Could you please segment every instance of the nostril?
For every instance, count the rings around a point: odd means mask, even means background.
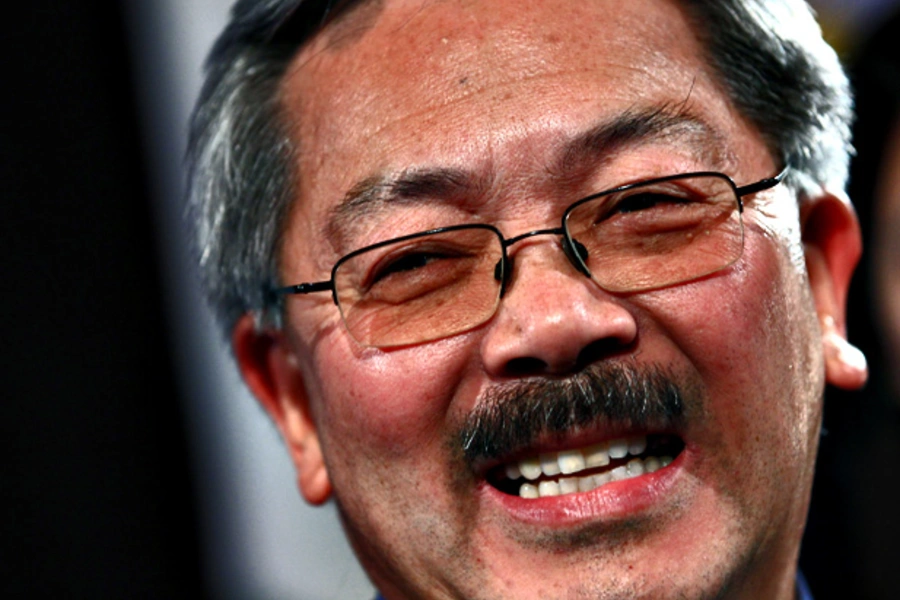
[[[507,362],[505,369],[508,376],[519,377],[545,373],[548,367],[547,363],[537,358],[531,357],[517,357]]]
[[[594,363],[596,363],[627,351],[632,346],[634,342],[624,344],[622,340],[610,337],[596,340],[586,345],[578,354],[575,367],[579,371]]]
[[[542,359],[530,356],[517,357],[508,361],[505,366],[505,375],[513,377],[524,377],[536,375],[561,374],[580,372],[592,364],[605,360],[628,351],[632,344],[623,344],[621,340],[613,338],[604,338],[588,344],[579,352],[574,363],[556,365],[552,366]]]

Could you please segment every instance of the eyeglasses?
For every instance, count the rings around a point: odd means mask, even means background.
[[[777,186],[785,177],[787,168],[777,176],[739,187],[724,173],[703,172],[670,176],[621,186],[580,199],[565,210],[560,228],[534,230],[508,239],[493,225],[467,224],[444,227],[383,241],[351,252],[335,262],[330,280],[289,286],[273,290],[276,295],[303,294],[330,291],[350,335],[361,345],[383,348],[418,344],[454,335],[486,323],[495,313],[509,281],[513,263],[506,249],[520,241],[537,235],[559,235],[565,255],[576,269],[609,293],[630,293],[666,287],[702,278],[727,268],[740,257],[743,249],[742,197]]]

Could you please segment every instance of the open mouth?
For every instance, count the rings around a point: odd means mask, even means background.
[[[609,483],[624,480],[654,472],[669,465],[685,447],[683,441],[676,436],[667,434],[648,434],[615,439],[585,447],[529,456],[497,466],[487,473],[487,482],[503,493],[529,499],[535,499],[590,491]]]

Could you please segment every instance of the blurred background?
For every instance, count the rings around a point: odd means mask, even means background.
[[[273,427],[243,387],[201,301],[183,237],[181,193],[186,121],[200,86],[203,57],[227,18],[230,0],[31,0],[6,19],[0,140],[0,189],[7,212],[2,227],[3,391],[0,401],[3,508],[0,583],[1,597],[260,599],[366,599],[374,594],[343,539],[333,506],[311,510],[299,498],[291,465]],[[802,564],[817,598],[894,598],[900,586],[900,520],[897,507],[900,416],[898,361],[886,359],[892,342],[884,325],[896,316],[889,294],[900,266],[898,207],[900,152],[897,0],[820,0],[815,3],[823,28],[848,65],[860,94],[859,153],[851,188],[867,238],[878,243],[867,255],[851,296],[851,340],[867,350],[876,376],[862,394],[828,394],[822,451]]]

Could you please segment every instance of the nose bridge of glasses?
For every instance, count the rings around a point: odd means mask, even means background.
[[[504,256],[496,265],[494,275],[496,279],[502,283],[501,295],[505,293],[508,281],[511,276],[514,258],[506,250],[512,246],[524,240],[543,235],[555,235],[560,236],[560,243],[565,255],[571,264],[583,275],[590,277],[590,271],[586,268],[587,250],[579,241],[569,238],[562,227],[534,230],[503,240]]]

